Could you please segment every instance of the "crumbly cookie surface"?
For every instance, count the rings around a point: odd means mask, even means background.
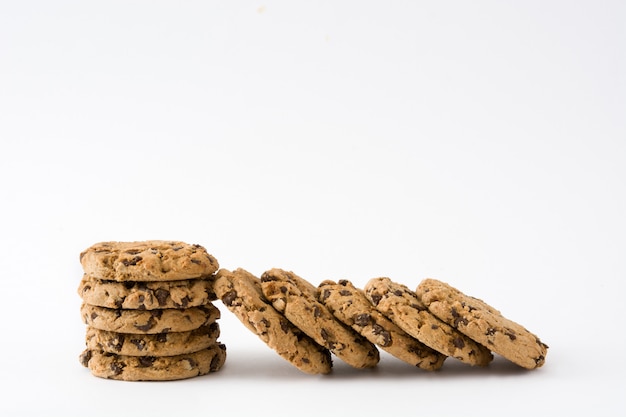
[[[522,367],[532,369],[540,367],[544,364],[548,347],[535,335],[519,324],[504,317],[500,312],[483,301],[465,294],[446,283],[433,279],[425,279],[417,287],[416,294],[432,313],[442,320],[478,342]]]
[[[86,345],[88,349],[93,350],[131,356],[170,356],[191,353],[210,347],[216,343],[220,333],[219,323],[215,322],[187,332],[170,332],[154,334],[121,333],[101,330],[88,326],[86,333]]]
[[[332,365],[330,352],[318,344],[291,323],[287,318],[277,311],[263,295],[259,278],[243,269],[237,269],[231,272],[222,268],[218,272],[214,287],[216,293],[223,303],[245,326],[282,357],[298,369],[309,374],[326,374],[330,372]]]
[[[414,366],[427,370],[437,370],[443,365],[446,356],[425,345],[405,332],[375,308],[367,298],[362,290],[356,287],[349,280],[341,280],[337,282],[326,280],[319,285],[319,299],[338,319],[358,332],[370,341],[397,358]]]
[[[226,359],[226,346],[218,342],[211,347],[195,352],[172,356],[128,356],[87,349],[79,356],[80,363],[89,369],[93,375],[103,378],[130,381],[160,381],[185,379],[220,371]]]
[[[93,277],[104,280],[125,281],[161,281],[182,280],[210,276],[218,270],[219,265],[216,259],[206,251],[203,246],[176,241],[150,240],[152,241],[128,242],[103,242],[95,244],[83,251],[80,255],[80,261],[85,273]]]
[[[194,330],[203,325],[210,324],[220,318],[220,311],[212,304],[184,309],[135,310],[113,309],[91,305],[83,303],[80,309],[84,324],[98,329],[122,333],[154,334],[168,332],[181,332]]]
[[[263,273],[261,277],[261,285],[263,294],[279,312],[283,313],[288,320],[318,343],[328,349],[345,362],[355,368],[370,368],[376,366],[379,361],[379,352],[376,346],[358,333],[335,318],[328,308],[317,300],[317,288],[307,281],[292,272],[277,269],[273,269]]]
[[[364,290],[367,297],[377,309],[407,333],[433,349],[447,356],[453,357],[463,362],[473,365],[486,366],[493,358],[491,351],[433,315],[419,299],[416,294],[403,284],[397,283],[386,277],[371,279],[366,285]]]
[[[86,303],[103,307],[144,310],[171,308],[185,308],[203,305],[216,300],[216,296],[213,290],[213,277],[184,280],[147,282],[143,281],[128,281],[122,282],[110,280],[101,280],[85,274],[78,287],[78,294]]]

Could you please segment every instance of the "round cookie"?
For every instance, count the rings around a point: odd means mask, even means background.
[[[544,364],[548,347],[535,335],[519,324],[506,318],[497,310],[480,300],[465,294],[446,283],[433,279],[424,279],[417,288],[416,293],[432,313],[442,320],[478,342],[488,347],[494,352],[527,369],[534,369],[540,367]]]
[[[223,303],[243,324],[283,358],[301,371],[310,374],[327,374],[331,372],[332,365],[330,352],[312,340],[290,322],[280,313],[263,297],[260,280],[250,273],[242,269],[231,271],[220,269],[215,280],[214,290]]]
[[[116,308],[146,310],[170,308],[186,308],[204,305],[217,299],[213,291],[213,277],[186,280],[145,282],[141,281],[128,281],[122,282],[110,280],[100,280],[85,274],[78,287],[78,293],[85,303],[110,308]]]
[[[264,296],[269,300],[276,309],[284,314],[287,319],[319,344],[325,347],[345,362],[355,368],[370,368],[376,366],[379,361],[379,353],[376,346],[352,329],[337,320],[329,310],[317,300],[317,289],[312,284],[291,272],[278,269],[273,269],[263,273],[261,279],[261,285]]]
[[[81,314],[83,318],[83,322],[89,326],[102,330],[112,331],[120,333],[147,334],[152,334],[168,332],[181,332],[193,330],[203,325],[210,324],[220,318],[220,311],[212,304],[184,309],[135,310],[111,309],[82,303]]]
[[[447,356],[453,357],[465,363],[472,365],[486,366],[493,358],[491,351],[439,319],[429,312],[414,293],[404,285],[391,281],[388,277],[371,279],[366,285],[364,289],[367,297],[377,309],[407,333],[433,349]]]
[[[169,356],[190,353],[205,349],[215,344],[220,333],[219,323],[215,322],[187,332],[175,332],[152,334],[139,334],[121,333],[101,330],[91,327],[87,327],[86,338],[87,349],[131,356]]]
[[[80,262],[83,267],[84,272],[93,277],[104,280],[127,281],[164,281],[181,280],[209,276],[215,273],[219,267],[217,260],[200,245],[191,245],[184,242],[153,240],[138,242],[103,242],[95,244],[83,251],[80,255]]]
[[[334,315],[338,319],[358,332],[370,341],[397,358],[410,364],[426,370],[436,370],[442,366],[446,356],[430,348],[409,335],[376,309],[366,297],[363,291],[355,287],[350,281],[342,280],[336,282],[327,279],[319,285],[319,299]]]
[[[221,369],[226,359],[226,346],[218,343],[199,351],[181,355],[159,357],[155,356],[134,356],[120,355],[87,349],[78,357],[81,364],[89,369],[93,375],[102,378],[131,381],[160,381],[184,379],[216,372]]]

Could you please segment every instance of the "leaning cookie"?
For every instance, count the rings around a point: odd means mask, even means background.
[[[92,350],[131,356],[170,356],[190,353],[205,349],[215,344],[220,333],[219,323],[215,322],[187,332],[170,332],[154,334],[121,333],[96,329],[92,327],[87,327],[86,338],[86,345],[88,349]]]
[[[424,279],[417,288],[416,294],[434,315],[478,342],[488,347],[496,353],[527,369],[534,369],[540,367],[544,364],[548,347],[535,335],[517,323],[506,318],[497,310],[480,300],[465,294],[446,283],[433,279]]]
[[[78,287],[78,293],[85,303],[109,308],[146,310],[172,308],[184,308],[200,306],[216,300],[213,290],[213,277],[171,281],[156,281],[152,282],[134,281],[121,282],[110,280],[100,280],[85,274]]]
[[[214,287],[216,293],[223,303],[243,324],[283,358],[301,371],[310,374],[327,374],[331,372],[332,365],[330,352],[315,342],[290,322],[265,299],[262,293],[260,280],[246,270],[238,269],[231,271],[223,269],[218,271]]]
[[[453,357],[465,363],[472,365],[484,366],[491,362],[493,356],[490,350],[470,338],[439,319],[427,310],[414,293],[405,286],[385,277],[371,279],[366,285],[364,289],[367,297],[377,309],[407,333],[433,349],[447,356]]]
[[[184,309],[136,310],[110,309],[83,303],[80,309],[84,324],[102,330],[124,333],[154,334],[168,332],[181,332],[194,330],[203,325],[211,324],[220,318],[220,311],[212,304]]]
[[[127,281],[163,281],[182,280],[209,276],[215,273],[219,267],[217,260],[207,252],[205,248],[196,244],[192,245],[177,241],[171,241],[152,240],[137,242],[103,242],[95,244],[83,251],[80,255],[80,262],[85,273],[93,277],[104,280]]]
[[[406,333],[385,316],[377,310],[367,298],[362,290],[356,287],[349,280],[341,280],[337,282],[326,280],[319,285],[319,299],[338,319],[358,332],[370,341],[397,358],[414,366],[427,370],[437,370],[443,365],[446,356],[430,348]]]
[[[180,355],[159,357],[155,356],[128,356],[87,349],[80,355],[79,360],[83,366],[88,367],[92,374],[98,377],[110,379],[132,381],[160,381],[186,379],[219,371],[225,362],[226,358],[226,347],[221,342],[196,352]]]
[[[261,285],[263,294],[277,310],[283,313],[288,320],[318,343],[328,349],[338,357],[351,366],[357,368],[370,368],[376,366],[379,361],[379,352],[374,344],[335,318],[325,305],[317,300],[316,287],[294,273],[278,269],[273,269],[263,273],[261,277]]]

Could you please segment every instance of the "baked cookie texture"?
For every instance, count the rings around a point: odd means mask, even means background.
[[[145,310],[175,308],[184,308],[202,306],[217,299],[213,289],[213,277],[186,280],[149,282],[141,281],[128,281],[122,282],[110,280],[101,280],[85,274],[78,287],[78,293],[85,302],[92,305],[117,309],[130,309]]]
[[[193,353],[171,356],[137,356],[121,355],[95,350],[86,349],[79,358],[81,364],[90,369],[92,374],[102,378],[131,381],[140,381],[144,380],[153,381],[179,380],[208,374],[220,370],[226,361],[226,347],[221,342],[210,347]]]
[[[123,355],[136,356],[170,356],[191,353],[207,348],[217,343],[221,331],[217,321],[190,331],[184,332],[168,332],[153,334],[121,333],[96,329],[92,327],[87,327],[86,338],[87,349]]]
[[[330,353],[327,349],[319,345],[295,326],[282,314],[275,309],[267,299],[263,296],[260,279],[244,269],[239,268],[233,271],[222,269],[218,271],[214,289],[217,295],[223,303],[244,325],[284,359],[301,371],[310,374],[327,374],[331,372],[332,364]]]
[[[104,280],[125,281],[161,281],[182,280],[212,275],[220,268],[216,259],[206,251],[205,247],[195,244],[189,244],[177,241],[152,240],[139,242],[103,242],[95,244],[83,251],[80,255],[80,261],[85,273],[95,278]]]
[[[102,330],[124,333],[154,334],[168,332],[184,332],[196,329],[201,326],[212,323],[220,318],[220,311],[213,304],[183,309],[138,310],[110,309],[83,303],[81,310],[83,321],[86,325]]]
[[[349,280],[341,280],[337,282],[326,280],[319,284],[319,300],[333,313],[335,317],[384,350],[397,358],[414,366],[427,370],[438,370],[443,364],[446,356],[427,346],[405,332],[375,308],[362,290],[356,287]]]
[[[261,286],[263,294],[267,300],[293,324],[299,328],[316,342],[329,350],[339,358],[354,368],[371,368],[376,366],[380,359],[378,350],[376,346],[358,333],[335,318],[325,305],[318,301],[317,287],[292,272],[276,268],[264,272],[261,277]]]
[[[371,279],[364,288],[367,297],[377,309],[407,333],[433,349],[443,354],[457,359],[465,363],[472,365],[486,366],[494,358],[490,350],[433,315],[419,299],[416,294],[404,285],[385,277]]]
[[[535,335],[519,324],[506,318],[497,310],[481,300],[465,294],[446,283],[435,279],[425,279],[417,287],[416,294],[424,304],[433,314],[459,331],[490,349],[494,352],[527,369],[534,369],[542,366],[545,362],[548,346]]]

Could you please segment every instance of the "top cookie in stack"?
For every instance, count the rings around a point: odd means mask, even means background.
[[[105,378],[128,380],[167,380],[187,378],[220,370],[226,358],[225,346],[218,342],[220,311],[211,303],[216,299],[213,289],[214,276],[219,267],[217,260],[200,245],[191,245],[177,241],[144,241],[140,242],[104,242],[95,244],[81,253],[80,260],[85,273],[77,291],[83,300],[81,308],[83,320],[88,326],[86,342],[87,348],[81,356],[81,361],[94,375]]]

